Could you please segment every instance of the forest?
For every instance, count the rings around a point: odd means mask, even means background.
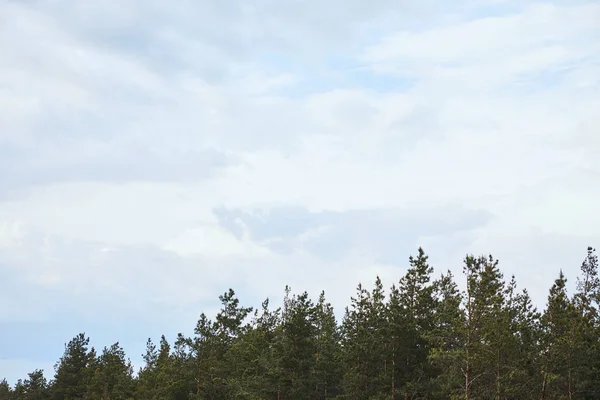
[[[43,370],[35,370],[16,383],[0,381],[0,400],[43,399],[69,400],[78,399],[224,399],[320,400],[325,399],[380,400],[451,399],[480,400],[487,399],[600,399],[600,287],[597,253],[590,246],[583,258],[572,294],[567,291],[567,279],[561,271],[550,288],[544,309],[537,310],[526,288],[518,287],[514,277],[505,278],[495,257],[467,255],[463,261],[463,275],[455,277],[450,271],[436,275],[423,248],[410,258],[405,274],[390,288],[385,288],[378,277],[369,288],[359,284],[339,322],[324,293],[313,299],[308,293],[294,294],[287,287],[283,304],[273,308],[267,299],[256,309],[242,305],[232,289],[220,296],[221,308],[213,319],[201,313],[191,338],[180,333],[172,344],[163,336],[156,341],[148,339],[143,366],[135,372],[119,342],[99,350],[90,346],[88,337],[82,332],[68,342],[51,378],[46,378]]]

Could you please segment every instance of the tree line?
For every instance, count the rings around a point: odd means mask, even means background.
[[[339,324],[324,293],[314,300],[307,293],[293,294],[287,286],[283,305],[274,309],[266,299],[258,309],[242,306],[232,289],[219,297],[222,307],[213,320],[201,313],[192,336],[180,334],[172,344],[163,335],[157,343],[148,338],[143,366],[136,373],[118,342],[97,353],[84,333],[78,334],[65,347],[64,353],[56,364],[53,378],[48,382],[42,370],[35,370],[11,387],[6,380],[0,381],[0,400],[141,399],[145,400],[182,399],[310,400],[333,399],[371,400],[462,399],[515,399],[600,399],[600,286],[597,254],[590,246],[582,263],[574,294],[569,295],[566,288],[567,279],[561,271],[549,291],[545,310],[537,311],[526,289],[518,289],[514,276],[506,280],[493,256],[466,256],[463,264],[462,291],[450,270],[436,277],[425,253],[420,247],[417,255],[409,257],[409,268],[399,281],[386,290],[378,277],[370,289],[359,284]]]

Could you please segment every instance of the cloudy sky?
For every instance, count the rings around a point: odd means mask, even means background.
[[[316,295],[323,288],[340,313],[360,280],[370,287],[378,273],[388,287],[404,273],[409,255],[422,245],[438,271],[450,268],[459,274],[465,253],[492,253],[542,305],[552,281],[562,267],[573,282],[588,245],[600,246],[600,115],[600,4],[594,0],[537,2],[502,0],[435,2],[431,0],[230,1],[121,1],[1,0],[0,9],[0,225],[0,374],[13,382],[36,368],[44,368],[49,377],[66,341],[84,330],[97,348],[120,340],[134,363],[139,364],[146,338],[191,331],[201,310],[213,315],[218,306],[217,296],[233,286],[244,304],[257,306],[263,298],[281,299],[285,285]]]

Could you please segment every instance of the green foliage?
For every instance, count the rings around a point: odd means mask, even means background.
[[[93,366],[96,359],[95,352],[93,348],[88,352],[89,340],[84,333],[80,333],[75,337],[66,345],[64,354],[55,366],[55,372],[54,382],[52,386],[53,400],[67,400],[84,399],[87,393],[93,374]]]
[[[12,397],[12,389],[8,383],[6,379],[4,379],[0,381],[0,400],[10,400]]]
[[[468,256],[464,259],[462,292],[450,271],[432,280],[433,270],[423,249],[419,248],[416,256],[409,258],[408,267],[387,292],[378,276],[373,289],[367,290],[360,283],[339,325],[336,320],[333,308],[322,292],[315,301],[305,292],[295,296],[287,286],[282,307],[273,309],[267,298],[257,310],[242,306],[232,289],[219,296],[221,308],[212,320],[202,312],[190,338],[180,334],[172,344],[163,335],[157,345],[149,338],[143,358],[145,364],[135,375],[122,347],[117,343],[104,348],[99,356],[83,333],[76,336],[65,346],[64,354],[56,364],[54,379],[49,383],[40,369],[34,371],[11,387],[6,380],[0,381],[0,400],[178,400],[283,399],[306,400],[349,399],[381,400],[412,399],[480,399],[513,400],[600,399],[600,280],[598,274],[598,259],[593,248],[588,248],[573,296],[567,294],[567,280],[562,271],[550,289],[545,311],[541,314],[534,306],[526,289],[519,290],[515,278],[505,281],[497,260],[490,256]]]
[[[28,378],[24,380],[23,385],[23,397],[29,400],[46,400],[50,398],[50,395],[47,381],[44,375],[42,370],[37,369],[32,372],[28,374]]]
[[[102,353],[98,359],[93,364],[91,368],[92,375],[86,396],[87,399],[94,400],[103,400],[108,399],[123,400],[132,399],[135,392],[135,383],[133,377],[133,371],[130,361],[126,360],[125,352],[118,342],[108,348],[104,348]]]

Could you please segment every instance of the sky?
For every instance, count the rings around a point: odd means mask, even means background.
[[[136,367],[140,365],[146,339],[191,332],[201,311],[213,316],[219,308],[218,296],[232,286],[243,304],[256,307],[268,296],[277,305],[289,284],[295,294],[307,290],[314,298],[323,290],[340,315],[359,282],[371,288],[377,274],[388,288],[405,273],[409,256],[423,246],[438,274],[450,268],[460,282],[464,255],[494,254],[507,278],[514,273],[520,288],[527,287],[537,305],[543,306],[550,286],[562,268],[573,286],[588,246],[600,246],[600,33],[600,3],[593,1],[460,0],[444,4],[428,0],[230,1],[122,1],[0,0],[0,213],[0,374],[13,383],[38,367],[50,378],[67,341],[84,331],[97,349],[119,341]]]

